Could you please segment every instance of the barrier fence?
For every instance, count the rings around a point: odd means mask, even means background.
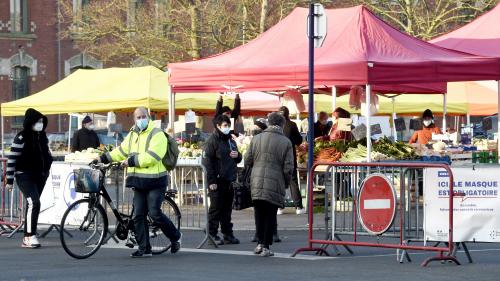
[[[343,246],[352,253],[351,247],[355,246],[389,248],[398,249],[398,256],[401,262],[405,256],[410,261],[408,250],[432,251],[437,252],[437,256],[429,258],[421,264],[425,267],[430,261],[441,260],[449,260],[459,264],[458,260],[453,255],[454,251],[453,236],[453,196],[449,196],[449,208],[448,233],[444,233],[448,238],[447,247],[410,245],[409,242],[424,241],[423,220],[423,208],[420,202],[421,188],[421,173],[424,168],[438,168],[446,170],[449,183],[453,183],[453,174],[448,165],[435,163],[398,162],[358,163],[317,163],[310,172],[308,179],[315,179],[318,167],[325,167],[325,197],[324,201],[326,237],[322,239],[317,239],[313,237],[314,184],[312,180],[308,181],[308,213],[309,217],[308,240],[308,247],[297,249],[292,256],[305,251],[311,251],[327,254],[326,248],[331,245],[338,251],[335,245]],[[358,241],[361,236],[377,238],[377,242]],[[396,243],[381,242],[383,238],[398,238]],[[453,194],[453,184],[449,184],[449,194]],[[351,240],[342,240],[340,236],[350,236]],[[399,257],[399,250],[403,251]]]
[[[6,189],[6,182],[7,158],[0,158],[0,170],[2,177],[0,195],[0,235],[6,235],[10,237],[22,227],[24,213],[23,210],[23,197],[21,193],[17,187],[11,190]]]

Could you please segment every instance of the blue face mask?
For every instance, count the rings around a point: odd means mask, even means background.
[[[146,118],[142,119],[137,119],[135,123],[136,123],[136,125],[141,131],[147,128],[149,122],[150,121]]]

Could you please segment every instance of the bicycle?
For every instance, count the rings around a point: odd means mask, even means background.
[[[113,168],[117,168],[120,164],[100,164],[90,163],[90,169],[80,169],[75,171],[76,177],[75,185],[77,192],[89,194],[87,196],[71,204],[65,212],[61,221],[60,241],[67,254],[76,259],[84,259],[89,257],[96,253],[105,241],[106,237],[109,232],[108,227],[108,218],[106,210],[100,202],[104,199],[110,207],[112,213],[115,217],[117,222],[114,232],[111,237],[114,236],[121,240],[127,240],[125,245],[132,249],[137,244],[135,240],[134,222],[132,218],[133,212],[133,206],[130,214],[120,213],[111,198],[104,185],[105,176],[107,171]],[[148,226],[153,255],[158,255],[170,249],[170,241],[157,225],[153,223],[151,218],[148,215]],[[167,190],[162,205],[162,210],[172,221],[176,227],[180,230],[181,215],[180,210],[172,198],[175,198],[177,190]]]

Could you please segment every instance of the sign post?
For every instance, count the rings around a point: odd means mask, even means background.
[[[318,48],[321,47],[326,37],[327,21],[325,10],[321,4],[311,3],[307,20],[307,34],[309,41],[309,94],[308,101],[309,99],[308,112],[308,138],[309,142],[308,151],[308,173],[311,171],[314,159],[314,119],[314,48]],[[308,191],[312,191],[312,178],[308,178]],[[309,221],[313,216],[309,213]],[[308,194],[308,196],[312,196],[312,194]]]

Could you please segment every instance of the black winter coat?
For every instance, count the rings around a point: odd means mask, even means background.
[[[294,169],[298,168],[297,167],[297,161],[296,146],[301,144],[303,140],[301,135],[296,124],[292,121],[288,119],[287,119],[283,129],[283,134],[291,141],[292,145],[294,161]]]
[[[73,152],[76,151],[80,151],[84,150],[88,148],[97,148],[100,146],[100,142],[98,137],[95,131],[87,129],[88,128],[83,128],[81,129],[76,131],[74,134],[72,141],[71,149]]]
[[[45,132],[48,121],[46,116],[35,110],[30,108],[26,112],[22,131],[15,136],[8,159],[7,168],[7,184],[12,184],[14,179],[14,172],[26,172],[44,176],[48,176],[51,165],[53,161],[48,145],[48,139]],[[39,119],[43,119],[43,130],[40,132],[33,131],[32,127]]]
[[[222,180],[226,182],[232,182],[236,180],[237,176],[237,164],[242,161],[242,156],[240,152],[238,152],[238,157],[234,159],[230,157],[231,148],[237,151],[237,145],[230,135],[225,135],[216,129],[214,133],[209,137],[204,146],[203,157],[202,162],[207,170],[208,185],[217,184],[218,181]]]

